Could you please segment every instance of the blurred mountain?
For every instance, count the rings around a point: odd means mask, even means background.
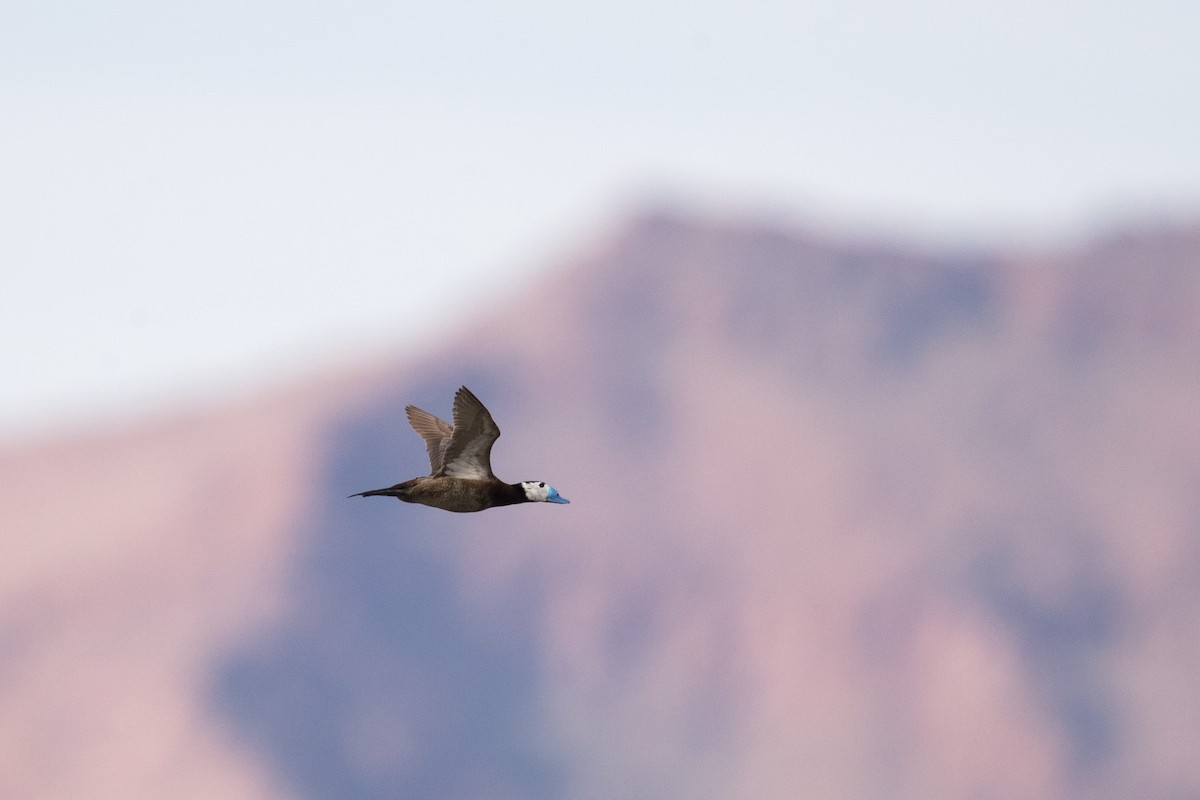
[[[1200,357],[1200,227],[1129,230],[1054,253],[950,250],[812,234],[740,221],[645,214],[576,256],[525,297],[422,356],[326,376],[228,408],[0,453],[6,556],[0,563],[0,795],[25,798],[846,798],[1200,798]],[[464,516],[349,494],[426,472],[424,450],[402,415],[408,402],[447,417],[453,390],[465,382],[489,405],[504,432],[492,456],[501,478],[550,480],[573,504],[526,505]]]

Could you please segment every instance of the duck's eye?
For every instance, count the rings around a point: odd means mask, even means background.
[[[543,482],[539,482],[539,488],[545,488],[545,485],[547,485]]]

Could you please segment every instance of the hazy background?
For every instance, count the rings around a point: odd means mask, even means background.
[[[959,240],[1067,238],[1116,218],[1195,210],[1200,177],[1200,60],[1194,52],[1200,9],[1185,0],[1130,3],[1015,2],[996,5],[949,2],[310,3],[218,2],[187,4],[119,1],[105,4],[5,2],[0,37],[0,258],[6,279],[0,312],[0,435],[8,440],[68,422],[128,414],[260,384],[356,353],[390,351],[450,326],[502,293],[518,294],[537,279],[547,256],[648,198],[756,210],[859,230],[881,228]]]
[[[116,2],[0,5],[0,539],[0,796],[26,798],[309,800],[419,798],[819,798],[823,800],[1195,800],[1200,797],[1200,361],[1200,9],[1194,3],[918,3],[301,4]],[[461,383],[485,400],[504,431],[494,457],[501,478],[549,480],[574,502],[459,515],[349,494],[425,472],[424,448],[402,419],[407,402],[445,416]]]

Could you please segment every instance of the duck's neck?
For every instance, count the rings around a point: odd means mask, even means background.
[[[493,506],[498,506],[529,502],[522,484],[505,484],[501,483],[494,486],[492,490],[492,494]]]

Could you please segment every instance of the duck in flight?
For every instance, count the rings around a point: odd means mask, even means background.
[[[493,474],[490,463],[490,451],[501,432],[487,409],[467,387],[463,386],[456,391],[453,407],[453,426],[433,415],[412,405],[406,406],[406,414],[412,427],[425,440],[431,467],[430,475],[412,479],[388,488],[367,491],[350,496],[391,496],[410,503],[418,503],[453,512],[474,512],[497,506],[528,502],[570,503],[555,488],[542,481],[527,481],[508,485]]]

